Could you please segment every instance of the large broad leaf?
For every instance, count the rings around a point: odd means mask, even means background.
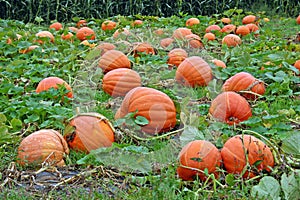
[[[203,134],[198,128],[194,126],[186,125],[184,128],[184,130],[180,136],[181,145],[184,146],[188,143],[194,140],[204,140],[205,138]]]
[[[178,152],[178,145],[171,140],[167,145],[160,149],[156,151],[149,152],[147,148],[145,147],[131,145],[131,146],[122,147],[115,145],[111,147],[105,148],[100,148],[96,150],[91,151],[88,155],[78,161],[77,164],[88,164],[89,161],[94,159],[105,166],[109,167],[113,167],[120,171],[127,172],[146,173],[150,173],[155,166],[160,168],[164,166],[177,160]]]
[[[280,191],[281,191],[279,182],[274,178],[270,176],[266,176],[261,179],[258,185],[252,187],[251,194],[251,196],[255,198],[256,199],[261,199],[276,200],[280,200]]]
[[[293,132],[292,134],[284,139],[282,143],[282,150],[286,153],[293,156],[293,157],[300,158],[300,132]]]
[[[300,178],[299,173],[295,173],[293,172],[288,176],[284,173],[281,178],[281,186],[284,193],[285,199],[288,200],[293,200],[300,199]]]

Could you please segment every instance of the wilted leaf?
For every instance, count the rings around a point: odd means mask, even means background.
[[[281,191],[279,182],[274,178],[270,176],[266,176],[261,179],[258,185],[252,187],[251,192],[251,196],[257,199],[265,199],[280,200],[280,191]]]

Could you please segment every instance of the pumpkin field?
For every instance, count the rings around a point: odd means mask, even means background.
[[[262,11],[252,12],[234,8],[218,14],[206,15],[194,15],[181,13],[167,17],[147,15],[117,15],[105,18],[86,18],[74,17],[69,21],[44,21],[42,17],[25,17],[33,22],[0,18],[0,199],[229,199],[280,199],[295,200],[300,199],[300,16],[290,17],[277,15],[271,16]]]

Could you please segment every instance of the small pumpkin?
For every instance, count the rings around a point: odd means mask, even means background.
[[[119,28],[121,29],[117,29],[113,34],[113,38],[116,39],[122,35],[124,36],[128,36],[132,34],[131,33],[127,28]]]
[[[300,60],[296,60],[294,64],[292,65],[300,71]],[[300,72],[297,74],[300,75]]]
[[[49,77],[42,79],[39,83],[36,89],[36,93],[40,93],[40,92],[49,90],[51,88],[58,89],[60,85],[61,85],[66,88],[69,92],[65,95],[69,98],[73,98],[73,94],[71,86],[65,81],[62,79],[58,77]]]
[[[188,42],[189,45],[188,46],[192,48],[202,48],[204,47],[201,41],[201,39],[198,35],[194,34],[188,34],[190,35],[186,35],[185,38]]]
[[[211,25],[207,27],[205,31],[207,32],[205,33],[217,31],[218,33],[218,31],[221,32],[221,29],[219,25],[217,25],[213,24],[215,25]]]
[[[212,100],[209,110],[210,115],[214,118],[222,122],[224,122],[230,125],[238,124],[239,123],[246,120],[250,117],[252,116],[252,111],[250,106],[246,99],[240,95],[234,92],[229,91],[227,92],[223,92],[216,97],[216,98]]]
[[[22,37],[23,36],[19,34],[15,34],[13,38],[7,38],[6,43],[8,44],[12,44],[13,41],[20,40]]]
[[[183,147],[179,154],[179,162],[180,164],[177,169],[177,173],[180,178],[184,180],[191,181],[198,177],[203,181],[207,179],[206,175],[198,170],[204,171],[206,169],[209,174],[213,174],[217,177],[218,175],[217,168],[220,167],[222,159],[221,160],[221,155],[219,151],[215,146],[215,145],[208,141],[202,140],[196,140],[190,142]],[[188,168],[194,168],[194,170]]]
[[[56,22],[52,23],[49,27],[51,29],[53,29],[57,31],[61,30],[63,28],[62,24],[58,22]]]
[[[253,136],[244,134],[246,135],[237,135],[227,140],[224,145],[221,151],[222,160],[225,168],[228,173],[241,174],[245,169],[247,162],[250,164],[251,168],[247,169],[243,175],[244,178],[252,178],[259,174],[262,171],[266,171],[270,172],[272,167],[274,166],[274,159],[272,153],[270,149],[264,142]]]
[[[232,24],[228,24],[224,26],[221,30],[221,32],[226,33],[235,33],[236,27],[236,26]]]
[[[121,68],[110,71],[104,75],[102,87],[105,92],[114,97],[118,97],[119,96],[123,97],[125,96],[127,92],[136,87],[142,86],[141,85],[141,78],[137,72],[131,69],[125,68]]]
[[[242,23],[245,24],[253,23],[257,23],[257,19],[259,19],[254,15],[249,15],[245,16],[242,20]]]
[[[246,26],[249,28],[250,32],[256,32],[260,29],[259,28],[256,24],[250,23],[245,25]]]
[[[77,31],[76,36],[78,39],[82,41],[87,40],[94,40],[96,36],[94,30],[88,27],[83,27],[81,28]]]
[[[76,27],[79,28],[87,26],[87,21],[83,19],[79,20],[76,24]]]
[[[134,20],[133,24],[131,25],[136,26],[140,26],[144,23],[143,22],[142,20]]]
[[[298,15],[298,17],[296,19],[297,24],[300,24],[300,15]]]
[[[68,31],[72,32],[73,33],[77,33],[79,29],[75,27],[71,27],[73,26],[69,27],[68,26]]]
[[[68,40],[72,41],[74,39],[72,39],[74,35],[70,32],[66,33],[67,34],[63,33],[62,32],[61,39],[64,40]]]
[[[184,49],[180,48],[176,48],[172,50],[168,53],[168,59],[167,61],[168,65],[173,66],[174,64],[177,68],[179,66],[182,61],[188,57],[188,54]]]
[[[114,133],[115,131],[112,125],[108,119],[102,115],[98,113],[80,113],[72,118],[66,128],[64,133],[64,137],[68,144],[70,148],[78,151],[82,151],[88,153],[93,150],[103,147],[107,147],[111,146],[114,141]]]
[[[221,19],[221,22],[224,24],[230,24],[231,23],[231,19],[229,18],[228,18],[225,17]]]
[[[149,122],[148,124],[141,127],[142,131],[148,134],[153,135],[171,130],[176,124],[176,109],[174,104],[170,97],[164,93],[158,90],[152,88],[144,87],[136,87],[128,92],[125,96],[120,107],[117,117],[121,118],[125,116],[129,113],[137,112],[134,117],[141,116],[146,118]]]
[[[226,64],[222,61],[218,59],[213,59],[212,62],[217,66],[222,68],[226,68]]]
[[[184,37],[187,35],[193,34],[192,33],[191,29],[187,28],[176,28],[178,29],[174,30],[172,37],[176,39],[182,40],[186,38]]]
[[[117,24],[116,22],[109,20],[104,21],[101,25],[101,28],[103,31],[112,30],[116,28]]]
[[[129,59],[128,58],[123,52],[116,50],[108,50],[107,52],[103,54],[99,61],[98,65],[103,71],[103,73],[106,73],[114,69],[121,68],[131,68],[131,64]]]
[[[36,37],[41,38],[49,38],[50,40],[50,42],[54,43],[54,39],[55,41],[53,34],[51,32],[47,31],[41,31],[37,33],[36,36]],[[35,41],[41,44],[42,44],[45,42],[41,40],[37,40]]]
[[[27,49],[23,49],[19,50],[19,53],[25,54],[30,52],[35,49],[41,47],[37,45],[33,45],[29,46]],[[42,53],[44,51],[42,48]]]
[[[250,32],[250,31],[249,27],[245,25],[240,25],[242,26],[238,26],[236,30],[236,34],[239,35],[240,35],[244,36],[249,34]]]
[[[226,44],[229,47],[234,47],[240,45],[242,42],[241,38],[237,35],[233,34],[229,34],[225,36],[224,36],[222,40],[222,44]]]
[[[160,44],[161,47],[166,48],[168,47],[173,43],[174,39],[172,38],[163,38],[165,39],[161,39]]]
[[[204,33],[206,34],[202,37],[204,38],[208,40],[208,41],[212,41],[216,39],[216,37],[214,33],[208,32],[210,33]]]
[[[65,166],[64,158],[65,154],[69,154],[69,150],[68,146],[66,142],[60,133],[54,130],[50,129],[42,129],[31,134],[24,138],[21,142],[18,148],[17,162],[23,166],[28,164],[31,165],[40,165],[44,163],[53,166]]]
[[[265,93],[265,86],[263,81],[259,80],[254,77],[249,73],[245,72],[239,72],[225,81],[222,87],[222,90],[225,91],[234,91],[236,92],[244,91],[246,92],[240,94],[247,99],[256,99],[258,96],[254,94],[247,93],[247,91],[250,91],[257,94],[262,95]]]
[[[137,42],[133,44],[133,51],[134,57],[136,57],[140,55],[140,53],[150,54],[155,55],[156,53],[154,48],[153,47],[153,46],[146,42]]]
[[[114,44],[107,42],[103,42],[96,46],[96,49],[100,51],[100,55],[102,56],[103,54],[110,50],[116,49],[116,46]]]
[[[185,59],[178,67],[175,76],[176,81],[181,84],[187,86],[193,87],[200,86],[206,86],[212,79],[212,72],[211,68],[207,62],[200,57],[198,56],[193,56]]]
[[[187,18],[186,25],[187,27],[195,25],[200,24],[200,20],[197,18],[189,18],[188,20]]]

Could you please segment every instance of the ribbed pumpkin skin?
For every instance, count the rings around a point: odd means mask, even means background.
[[[114,97],[116,97],[121,96],[121,97],[125,96],[127,92],[136,87],[137,87],[141,86],[141,78],[137,72],[133,70],[126,68],[120,68],[111,71],[105,74],[103,78],[103,82],[102,87],[105,92]]]
[[[225,91],[233,91],[237,92],[242,91],[249,91],[262,95],[265,93],[265,87],[263,82],[257,79],[250,74],[246,72],[239,72],[225,81],[222,87],[222,90]],[[257,95],[252,94],[248,93],[242,93],[241,95],[247,99],[252,99],[252,100],[257,98]]]
[[[224,26],[221,30],[221,32],[228,33],[234,33],[236,29],[236,26],[232,24],[228,24]]]
[[[21,165],[31,164],[34,165],[39,165],[44,162],[50,165],[57,166],[62,166],[66,164],[63,159],[65,154],[69,154],[69,150],[68,146],[66,142],[60,133],[54,130],[50,129],[42,129],[31,134],[22,140],[18,148],[17,162]]]
[[[200,23],[200,20],[197,18],[189,18],[186,22],[186,26],[191,26],[196,25]]]
[[[193,180],[197,175],[203,182],[207,178],[204,173],[194,170],[188,169],[181,166],[186,166],[191,168],[195,168],[203,171],[207,168],[209,174],[214,173],[218,177],[217,167],[220,167],[221,163],[221,155],[219,151],[213,144],[208,141],[202,140],[196,140],[190,142],[184,146],[182,150],[180,151],[179,156],[180,165],[177,169],[177,173],[181,179],[189,181],[189,180]]]
[[[184,49],[180,48],[176,48],[172,50],[168,53],[168,61],[167,61],[169,65],[174,65],[178,67],[181,62],[188,57],[188,54]]]
[[[255,23],[257,18],[255,17],[257,16],[252,15],[248,15],[246,16],[242,19],[242,23],[244,24]]]
[[[149,121],[148,125],[142,126],[142,131],[146,133],[154,135],[155,134],[171,130],[176,124],[176,110],[175,106],[173,102],[168,95],[162,92],[152,88],[142,87],[136,87],[128,92],[125,96],[123,100],[117,117],[123,118],[128,113],[137,111],[136,116],[144,116]]]
[[[250,165],[258,170],[252,169],[251,171],[247,171],[243,176],[245,178],[249,177],[251,178],[257,175],[259,171],[265,170],[270,172],[272,170],[268,167],[274,167],[274,159],[271,151],[269,147],[265,143],[251,135],[244,135],[244,137],[240,134],[229,139],[224,145],[221,151],[222,160],[225,167],[228,173],[241,174],[246,164],[245,152],[247,152],[248,161]],[[262,161],[257,166],[253,166],[254,162],[255,163],[259,161]]]
[[[185,59],[178,67],[176,73],[175,78],[177,82],[186,86],[194,87],[199,86],[206,86],[212,79],[212,72],[211,68],[208,63],[198,56],[193,56]]]
[[[224,92],[220,94],[214,99],[212,100],[211,105],[209,109],[209,113],[215,118],[230,125],[237,124],[248,119],[248,118],[252,116],[252,113],[251,108],[249,104],[245,98],[238,94],[234,92],[228,91],[229,92]]]
[[[70,91],[71,92],[68,92],[66,96],[70,98],[73,98],[73,95],[72,90],[69,84],[66,83],[63,79],[56,77],[47,77],[40,81],[36,89],[36,92],[39,93],[43,91],[46,91],[50,89],[51,88],[58,89],[59,87],[59,85],[64,85],[66,89]]]
[[[131,64],[129,59],[128,58],[123,52],[116,50],[110,50],[103,54],[103,55],[100,59],[98,65],[103,71],[103,73],[106,73],[114,69],[121,68],[131,68]]]
[[[75,131],[70,133],[65,133],[64,137],[68,144],[71,149],[87,152],[103,147],[107,147],[111,146],[114,141],[114,130],[112,126],[108,120],[103,116],[97,113],[83,113],[75,117],[70,121],[69,125],[75,128]]]
[[[229,47],[234,47],[241,44],[242,42],[241,38],[238,36],[234,34],[229,34],[225,36],[224,36],[222,40],[222,44],[226,44]]]
[[[192,34],[192,33],[191,29],[185,28],[176,28],[178,29],[174,30],[172,37],[176,39],[184,40],[182,39],[184,39],[186,35],[188,35]]]

